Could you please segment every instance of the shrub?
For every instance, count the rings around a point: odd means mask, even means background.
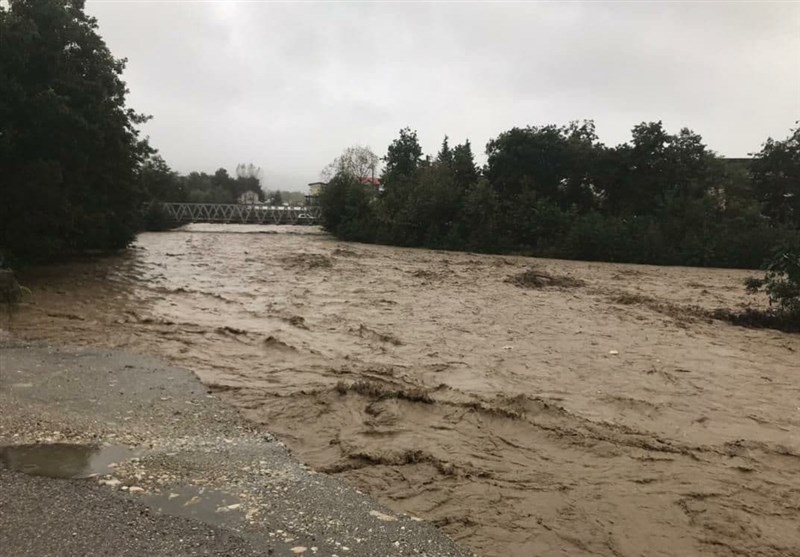
[[[746,281],[747,290],[751,292],[764,291],[768,296],[771,304],[782,317],[795,324],[800,324],[800,247],[787,247],[780,250],[767,265],[766,273],[763,278],[751,278]]]

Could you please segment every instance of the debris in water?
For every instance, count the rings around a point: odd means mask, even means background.
[[[217,490],[193,486],[185,486],[163,493],[156,493],[146,494],[141,500],[147,505],[161,513],[195,519],[205,523],[217,526],[228,526],[235,527],[243,522],[244,516],[240,499],[236,496]]]

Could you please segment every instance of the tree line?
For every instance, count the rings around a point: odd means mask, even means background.
[[[156,155],[146,160],[139,171],[140,187],[148,200],[169,202],[218,203],[236,203],[240,201],[263,202],[267,198],[261,187],[262,172],[260,168],[253,165],[239,164],[236,169],[236,176],[231,176],[226,169],[220,168],[212,174],[201,172],[192,172],[186,175],[181,175],[171,170],[160,156]]]
[[[513,253],[562,258],[657,264],[757,268],[780,246],[800,245],[800,128],[793,129],[784,140],[769,139],[751,159],[724,159],[706,147],[700,135],[686,128],[673,135],[659,122],[644,122],[633,127],[630,141],[610,148],[599,142],[592,120],[563,125],[528,126],[505,131],[486,145],[486,165],[477,167],[469,141],[451,147],[446,136],[437,155],[424,157],[416,132],[406,127],[386,150],[381,189],[366,184],[343,164],[331,179],[320,198],[325,228],[342,239],[397,245],[501,253]]]

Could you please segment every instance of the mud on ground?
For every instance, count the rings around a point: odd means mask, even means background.
[[[118,347],[162,355],[196,372],[201,380],[250,419],[277,435],[308,465],[344,478],[394,509],[426,518],[479,555],[800,555],[800,336],[764,329],[745,329],[707,317],[714,309],[765,305],[765,299],[745,295],[742,281],[753,272],[571,262],[345,244],[306,229],[281,229],[278,234],[257,234],[258,228],[214,226],[142,236],[131,254],[115,259],[40,270],[21,276],[36,300],[12,316],[11,328],[23,337]]]

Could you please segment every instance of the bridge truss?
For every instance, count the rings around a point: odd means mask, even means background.
[[[161,203],[160,205],[167,215],[179,225],[194,223],[218,223],[312,225],[320,223],[320,208],[313,206],[274,206],[259,204],[227,204],[205,203]]]

